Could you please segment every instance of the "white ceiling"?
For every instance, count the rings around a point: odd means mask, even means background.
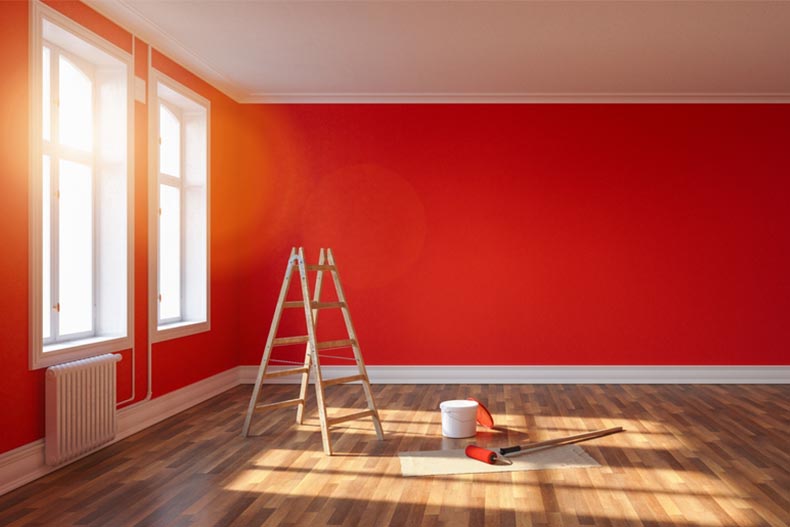
[[[790,1],[652,1],[392,1],[90,0],[86,2],[241,102],[344,102],[348,101],[411,102],[648,101],[790,101]]]

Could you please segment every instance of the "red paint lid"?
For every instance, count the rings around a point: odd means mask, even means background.
[[[477,422],[481,425],[488,428],[494,428],[494,423],[492,415],[482,402],[472,397],[468,397],[467,400],[478,402],[478,406],[476,418]]]

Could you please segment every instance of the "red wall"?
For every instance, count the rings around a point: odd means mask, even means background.
[[[245,108],[248,118],[242,222],[249,235],[242,249],[242,281],[249,291],[270,293],[241,296],[242,363],[257,365],[290,246],[304,244],[313,260],[320,245],[334,247],[367,363],[384,364],[787,364],[790,345],[790,207],[790,105],[296,105]]]
[[[0,453],[41,438],[44,430],[44,370],[29,371],[28,366],[28,122],[28,2],[0,2],[0,71],[4,72],[0,92],[0,208],[3,212],[2,231],[3,256],[0,260],[0,290],[5,294],[0,306],[0,427]],[[238,178],[238,158],[233,133],[238,129],[239,105],[154,50],[153,59],[155,67],[210,100],[211,106],[211,282],[211,332],[153,345],[153,395],[158,396],[236,366],[239,362],[237,347],[233,346],[238,331],[236,315],[236,276],[232,269],[235,259],[238,231],[233,215],[235,183]],[[141,401],[147,394],[147,349],[148,225],[147,106],[136,101],[134,111],[135,127],[134,290],[135,312],[134,338],[136,366],[135,401]],[[79,2],[53,1],[49,5],[127,51],[132,52],[132,35]],[[118,399],[123,400],[132,396],[132,350],[125,350],[118,371]],[[135,48],[135,75],[147,79],[147,45],[137,38]]]

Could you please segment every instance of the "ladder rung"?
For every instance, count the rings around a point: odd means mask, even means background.
[[[300,368],[294,368],[276,371],[268,372],[264,375],[264,378],[272,378],[290,375],[306,373],[310,370],[306,367],[302,367]]]
[[[303,336],[285,337],[279,338],[275,338],[272,343],[272,346],[281,346],[297,344],[307,343],[309,339],[307,335]]]
[[[360,374],[356,375],[348,376],[324,380],[322,382],[323,386],[326,387],[335,385],[340,384],[344,384],[364,380],[367,376]]]
[[[311,301],[310,304],[311,308],[316,309],[339,308],[345,307],[345,303],[341,302],[315,302]],[[283,303],[283,308],[304,308],[304,305],[303,301],[287,301]]]
[[[311,302],[310,304],[313,309],[341,308],[346,307],[346,304],[343,302]]]
[[[355,341],[351,339],[347,339],[343,340],[338,340],[321,342],[317,343],[317,349],[320,350],[332,349],[348,347],[352,347],[355,343]]]
[[[305,269],[309,271],[316,271],[320,270],[323,271],[335,271],[336,267],[333,265],[324,265],[306,264]]]
[[[374,411],[369,409],[363,411],[337,417],[327,418],[327,424],[332,425],[352,420],[360,419],[365,417],[374,416]]]
[[[256,409],[268,409],[272,410],[291,406],[295,406],[300,404],[304,404],[304,399],[298,398],[272,403],[260,403],[256,405]]]

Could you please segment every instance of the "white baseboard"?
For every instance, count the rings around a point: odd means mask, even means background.
[[[123,439],[206,400],[232,388],[240,384],[238,367],[236,367],[151,400],[124,408],[118,411],[118,432],[115,440]]]
[[[790,384],[790,366],[367,366],[372,384]],[[259,367],[250,365],[236,367],[157,398],[130,406],[119,411],[117,441],[127,437],[240,384],[253,384]],[[44,440],[40,439],[0,455],[0,495],[8,492],[59,468],[46,465],[44,459]],[[326,379],[356,374],[356,366],[324,366],[321,371]],[[299,376],[276,377],[267,382],[283,384],[295,384],[301,381]],[[281,369],[273,366],[272,370]]]
[[[118,431],[113,443],[140,431],[240,384],[239,368],[236,367],[162,396],[127,407],[118,411]],[[44,440],[40,439],[0,455],[0,496],[66,465],[54,467],[46,464],[44,454]]]
[[[786,384],[790,383],[790,366],[366,366],[372,384]],[[356,374],[356,366],[323,366],[322,373],[326,379]],[[255,382],[258,366],[239,366],[239,379],[242,384],[251,384]],[[283,384],[300,383],[300,376],[274,377],[268,382]],[[273,371],[284,368],[272,366]]]
[[[45,464],[44,449],[44,439],[40,439],[4,453],[0,457],[0,495],[1,495],[47,474],[53,469]]]

